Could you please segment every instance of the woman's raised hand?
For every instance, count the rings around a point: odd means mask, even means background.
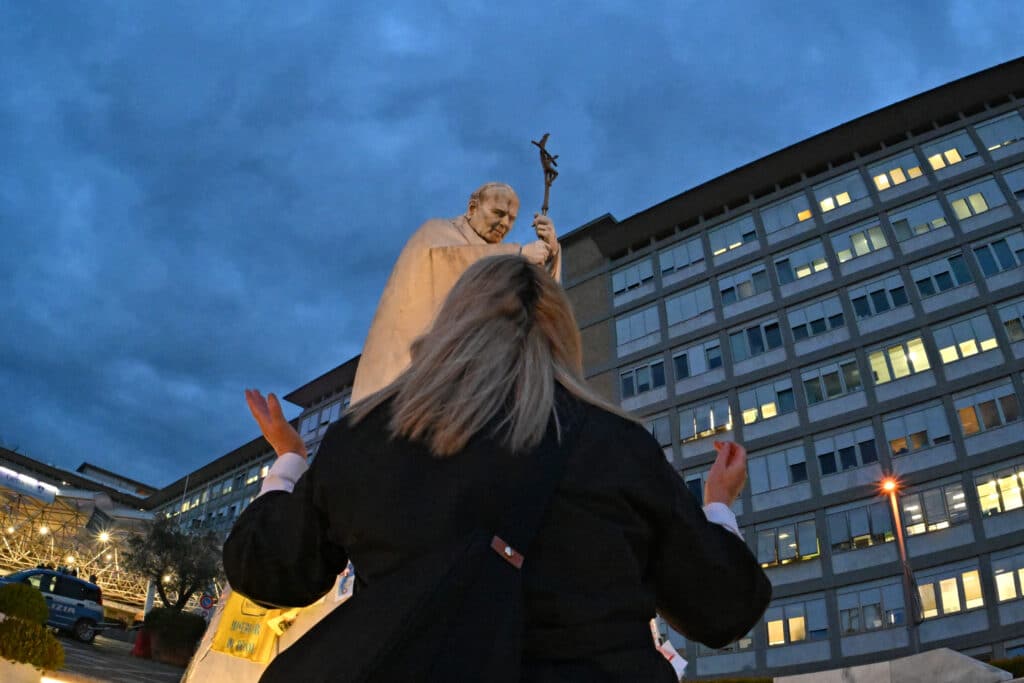
[[[269,393],[265,399],[257,389],[246,389],[245,394],[248,407],[259,426],[264,437],[275,451],[278,456],[289,452],[297,454],[304,458],[308,456],[304,442],[298,433],[284,417],[279,401],[273,393]]]
[[[743,446],[734,442],[725,442],[715,441],[714,446],[717,451],[717,457],[710,470],[705,484],[704,503],[721,502],[728,506],[737,498],[742,490],[746,480],[746,452]]]

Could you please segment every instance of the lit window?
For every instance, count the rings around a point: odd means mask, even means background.
[[[791,381],[787,379],[765,384],[739,393],[740,407],[744,424],[751,424],[758,421],[772,418],[795,410],[795,404]]]
[[[938,200],[932,199],[904,208],[903,207],[888,215],[897,241],[901,242],[948,225],[948,221]]]
[[[977,125],[976,130],[985,145],[990,152],[1005,148],[1024,140],[1024,122],[1018,112],[1012,112],[993,120]]]
[[[825,257],[823,244],[818,240],[805,246],[788,253],[782,258],[774,262],[780,285],[784,285],[822,271],[829,267]]]
[[[1017,589],[1014,574],[1010,572],[1001,571],[997,570],[995,577],[997,592],[997,598],[999,602],[1014,600],[1017,598]]]
[[[968,436],[1002,426],[1020,419],[1019,403],[1011,385],[1005,384],[1001,386],[954,398],[954,406],[957,411],[964,435]]]
[[[710,230],[708,234],[710,246],[713,256],[718,256],[749,243],[756,242],[757,238],[753,217],[749,215]]]
[[[694,407],[684,408],[679,411],[680,431],[680,439],[684,442],[696,440],[731,430],[732,426],[729,406],[725,397]]]
[[[964,593],[964,604],[966,609],[973,609],[984,605],[979,573],[976,569],[962,574],[962,578]]]
[[[770,646],[784,645],[786,642],[784,632],[784,625],[782,620],[768,621],[768,641]]]
[[[873,165],[868,170],[878,191],[883,192],[891,188],[922,176],[921,165],[912,151]]]
[[[808,220],[812,215],[807,197],[801,192],[761,209],[760,212],[766,232],[772,233]]]
[[[926,619],[938,616],[938,608],[935,593],[935,587],[931,584],[919,585],[919,594],[922,612],[922,616]]]
[[[964,130],[924,146],[923,151],[932,169],[937,171],[977,156],[977,150],[968,134]]]

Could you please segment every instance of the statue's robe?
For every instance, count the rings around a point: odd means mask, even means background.
[[[413,341],[427,331],[451,288],[466,269],[477,260],[494,255],[519,253],[520,246],[512,243],[489,244],[476,233],[463,216],[451,219],[432,219],[423,224],[406,243],[392,271],[381,297],[359,361],[351,399],[353,403],[390,384],[410,363],[410,347]],[[549,272],[560,281],[561,260],[559,252],[549,265]]]

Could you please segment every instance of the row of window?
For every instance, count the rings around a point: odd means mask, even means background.
[[[938,402],[924,406],[915,406],[883,418],[884,435],[890,457],[895,458],[950,442],[950,431],[943,406]],[[877,463],[879,458],[875,434],[870,423],[845,427],[840,431],[814,438],[813,452],[821,478]],[[959,396],[954,402],[962,433],[966,437],[1021,420],[1019,403],[1011,385],[1004,384]],[[756,495],[801,483],[808,479],[807,461],[802,443],[777,446],[769,454],[752,453],[748,460],[748,472],[752,495]],[[1020,499],[1009,485],[1015,475],[1002,477],[999,489],[993,482],[990,489],[979,490],[985,512],[1019,508]],[[671,431],[667,414],[648,419],[648,428],[663,446],[671,446]],[[688,471],[684,478],[687,483],[699,480],[692,492],[700,501],[705,471]],[[715,425],[707,424],[708,431],[713,430]]]
[[[974,275],[963,250],[958,250],[909,268],[910,281],[922,300],[974,282]],[[857,320],[863,320],[909,304],[907,290],[901,273],[893,272],[847,288],[846,293]],[[970,248],[980,273],[986,279],[1024,265],[1024,229],[1015,228]],[[841,292],[829,295],[822,299],[787,310],[788,325],[796,342],[846,325],[840,300]],[[621,355],[659,342],[661,329],[657,305],[652,305],[616,318],[616,335]],[[665,298],[666,318],[671,334],[691,330],[693,321],[712,310],[711,284],[704,284]],[[724,305],[768,291],[766,270],[760,265],[747,272],[721,277],[718,284]],[[770,338],[759,346],[751,345],[749,355],[772,348]],[[765,335],[778,332],[778,328],[765,330]],[[684,328],[674,327],[688,321],[692,324]],[[796,272],[806,272],[801,265]],[[776,321],[765,321],[768,326]]]
[[[858,550],[890,542],[895,539],[891,507],[887,500],[876,499],[867,502],[830,508],[825,511],[829,545],[833,554]],[[953,481],[898,495],[898,505],[903,529],[908,537],[940,531],[969,521],[969,509],[962,483]],[[814,518],[782,520],[757,527],[757,559],[766,568],[820,557],[821,550]],[[1017,464],[994,472],[977,474],[974,479],[976,495],[983,517],[1024,509],[1024,466]],[[697,478],[687,478],[688,485]]]
[[[885,212],[896,242],[903,242],[949,225],[949,217],[938,198],[929,198]],[[994,177],[990,176],[944,193],[954,214],[960,222],[964,222],[1007,204],[1007,200]],[[872,219],[828,235],[840,264],[890,247],[890,241],[878,219]],[[824,246],[820,238],[773,259],[780,286],[828,269]],[[658,260],[665,284],[677,281],[685,268],[704,263],[703,249],[699,238],[692,238],[661,251]],[[758,241],[752,217],[746,216],[709,231],[708,236],[712,255],[716,256]],[[612,274],[612,289],[617,304],[621,295],[654,282],[654,269],[650,259],[643,259],[615,270]],[[726,305],[766,290],[768,285],[764,270],[755,268],[750,272],[733,274],[750,276],[739,279],[742,287],[721,286]],[[1001,173],[1015,199],[1024,198],[1024,165]],[[978,227],[965,223],[965,227]]]
[[[900,580],[891,578],[837,589],[835,596],[840,636],[844,637],[891,628],[904,628],[907,622],[904,589]],[[984,607],[985,603],[980,571],[975,561],[924,571],[915,577],[919,617],[926,620],[959,614]],[[815,596],[770,606],[764,616],[767,646],[775,647],[829,638],[829,624],[824,596]],[[1024,553],[1019,548],[992,556],[992,568],[997,603],[1003,603],[1024,598]],[[699,647],[699,655],[708,656],[747,650],[753,648],[753,630],[736,642],[721,650]]]
[[[932,327],[936,351],[935,360],[945,366],[999,347],[992,320],[987,314],[972,314]],[[895,340],[866,352],[873,383],[879,385],[930,369],[932,364],[921,336]],[[855,357],[834,359],[818,367],[803,369],[801,376],[809,406],[861,389],[860,370]],[[774,318],[768,318],[728,334],[730,348],[738,371],[743,361],[783,347],[779,322]],[[676,382],[723,367],[723,359],[719,339],[711,339],[674,351],[671,360]],[[624,399],[665,386],[667,381],[663,359],[655,357],[620,370],[620,391]],[[797,320],[794,330],[803,329],[808,334],[817,329],[836,329],[845,325],[842,313],[827,315],[833,306],[838,306],[838,298],[830,298],[790,313],[790,321]],[[996,311],[1011,344],[1024,339],[1024,298],[1003,303]],[[872,306],[873,310],[892,305],[893,299],[906,301],[896,288],[888,290],[882,289],[871,292],[871,304],[865,299],[855,299],[854,306]],[[804,323],[808,314],[821,316]],[[779,356],[774,362],[781,362],[785,357]]]
[[[873,384],[879,386],[931,369],[920,336],[888,343],[867,353]],[[861,375],[855,358],[851,357],[801,371],[803,390],[808,407],[862,390]],[[749,425],[765,421],[796,411],[796,402],[791,379],[787,376],[737,392],[742,424]],[[1008,384],[998,390],[1004,392],[997,398],[982,400],[972,395],[954,399],[965,437],[1019,419],[1018,399]],[[699,439],[714,433],[716,426],[731,430],[732,414],[725,398],[680,409],[680,438],[683,442]],[[994,348],[994,339],[976,340],[972,338],[956,346],[956,361],[964,354],[977,353],[979,348]]]

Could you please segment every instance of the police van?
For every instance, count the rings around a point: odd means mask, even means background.
[[[78,640],[88,643],[93,641],[97,631],[96,626],[103,622],[102,591],[96,584],[62,572],[40,568],[20,571],[0,578],[0,583],[26,583],[40,590],[46,601],[49,611],[48,625],[71,632]]]

